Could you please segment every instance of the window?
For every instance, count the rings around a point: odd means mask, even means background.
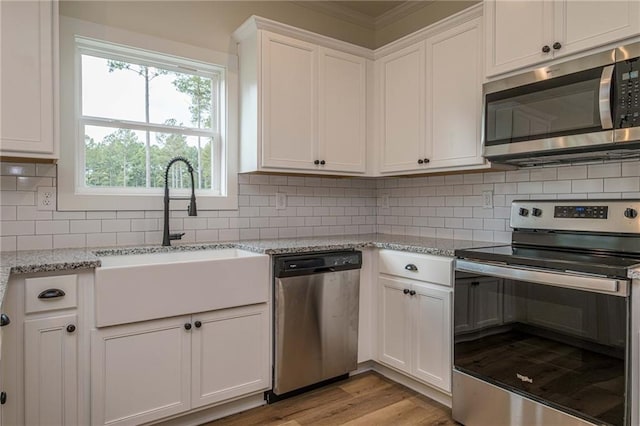
[[[58,206],[62,210],[161,210],[166,164],[176,156],[184,157],[193,165],[198,209],[237,208],[236,183],[231,126],[230,105],[234,104],[229,95],[235,75],[225,54],[209,55],[201,49],[144,36],[137,37],[127,32],[114,29],[106,31],[95,30],[98,25],[70,19],[67,32],[61,30],[61,62],[73,58],[70,86],[74,88],[73,108],[64,108],[69,98],[61,97],[62,140],[59,173]],[[179,162],[173,165],[167,177],[173,196],[190,191],[191,181],[185,163]],[[127,44],[93,38],[91,32],[113,35],[121,34],[117,41],[127,40]],[[223,64],[200,60],[204,56],[218,56]],[[62,74],[61,89],[65,87],[65,68],[71,69],[67,63],[61,63]],[[196,59],[175,55],[173,51],[184,53],[195,52]],[[72,117],[65,117],[65,110],[74,112]],[[181,203],[172,203],[172,207],[182,209]],[[64,127],[70,122],[74,123],[73,130]],[[149,44],[160,49],[148,49]]]

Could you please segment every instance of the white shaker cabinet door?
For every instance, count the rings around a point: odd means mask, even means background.
[[[191,363],[190,348],[192,330],[185,329],[185,324],[190,323],[191,316],[184,316],[103,328],[93,331],[91,349],[92,405],[91,412],[93,425],[137,425],[182,412],[190,408]]]
[[[261,69],[262,97],[261,101],[262,123],[262,166],[301,169],[313,169],[317,157],[316,148],[317,120],[317,70],[317,46],[284,36],[263,31],[262,36],[262,62]]]
[[[270,360],[269,319],[267,303],[193,315],[192,344],[192,409],[255,392],[270,388]]]
[[[26,320],[24,324],[25,371],[25,425],[40,425],[49,424],[74,426],[78,424],[78,318],[75,314],[38,319]]]
[[[0,5],[1,61],[2,65],[1,80],[0,154],[6,156],[54,158],[58,155],[54,135],[54,102],[55,74],[54,70],[56,47],[58,6],[56,1],[1,1]]]
[[[433,168],[463,166],[483,163],[481,135],[482,87],[483,78],[482,37],[482,28],[481,19],[477,18],[427,39],[426,46],[427,87],[426,130],[426,150],[425,157],[429,160],[427,167]]]
[[[484,10],[486,22],[487,54],[486,63],[487,75],[494,75],[531,65],[546,60],[552,59],[553,29],[553,3],[549,0],[519,1],[497,0],[487,0],[484,4]],[[545,53],[542,48],[549,45],[549,51]]]
[[[408,294],[409,284],[399,280],[379,276],[378,282],[380,287],[380,312],[378,341],[379,347],[378,357],[380,361],[405,372],[411,373],[411,350],[412,344],[411,340],[410,321],[411,316],[410,309],[410,298]]]
[[[413,283],[412,288],[415,292],[415,296],[412,296],[415,311],[414,320],[415,361],[413,374],[422,380],[447,392],[451,392],[451,373],[452,369],[451,350],[452,345],[451,336],[451,315],[452,293],[450,289],[439,289],[434,286],[427,286]]]
[[[318,158],[321,162],[321,169],[334,171],[355,172],[365,173],[366,169],[365,163],[366,153],[366,60],[361,57],[325,48],[320,48],[319,53],[319,135]]]
[[[581,51],[640,34],[640,1],[633,0],[587,1],[557,0],[554,3],[555,12],[554,16],[555,34],[554,42],[559,42],[562,47],[555,53],[565,55]]]
[[[380,141],[380,172],[387,173],[422,169],[424,153],[424,135],[425,71],[424,42],[420,42],[377,60],[380,107],[379,105],[378,129]]]

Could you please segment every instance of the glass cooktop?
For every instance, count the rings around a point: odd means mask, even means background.
[[[514,246],[510,245],[502,245],[488,247],[456,250],[454,255],[458,258],[502,263],[510,265],[516,265],[564,271],[588,273],[612,277],[621,277],[626,278],[628,269],[640,264],[640,257],[618,256],[609,253],[587,252]]]

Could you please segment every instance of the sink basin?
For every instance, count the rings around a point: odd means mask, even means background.
[[[216,260],[264,256],[262,255],[234,248],[228,249],[203,250],[185,251],[155,252],[140,254],[105,256],[100,258],[103,268],[137,266],[170,263],[196,262],[204,260]]]
[[[95,304],[96,325],[100,327],[196,313],[267,302],[270,287],[269,256],[236,249],[220,249],[216,250],[178,251],[100,257],[103,265],[95,270]]]

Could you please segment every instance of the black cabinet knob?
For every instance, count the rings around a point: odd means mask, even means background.
[[[66,331],[69,333],[71,333],[75,332],[76,328],[76,326],[72,324],[71,324],[66,327]]]
[[[325,160],[321,160],[320,163],[320,165],[325,165],[326,164]]]
[[[321,164],[320,163],[320,161],[318,160],[314,160],[314,164],[317,165]]]
[[[546,45],[542,47],[542,52],[545,53],[549,53],[551,50],[551,48],[547,45]]]
[[[426,158],[423,160],[425,165],[426,164],[427,164],[431,161],[427,158]]]
[[[624,216],[629,219],[633,219],[637,217],[638,215],[638,214],[637,210],[631,208],[627,208],[624,212]]]
[[[196,328],[200,328],[202,325],[201,321],[195,321],[194,324]]]
[[[4,405],[5,404],[7,400],[7,396],[6,392],[2,391],[1,393],[0,391],[0,404]]]
[[[404,289],[403,292],[405,295],[410,293],[410,290],[408,289]]]
[[[553,49],[557,50],[561,49],[562,46],[561,43],[557,42],[556,41],[553,45]]]
[[[185,323],[184,326],[185,330],[190,330],[192,328],[192,324],[190,323]]]
[[[424,160],[423,159],[419,159],[418,162],[418,164],[423,164],[424,162]]]
[[[408,293],[412,296],[414,296],[416,293],[416,291],[414,290],[412,290]]]
[[[5,326],[10,324],[11,323],[10,319],[7,314],[2,313],[4,314],[0,314],[0,326]]]

